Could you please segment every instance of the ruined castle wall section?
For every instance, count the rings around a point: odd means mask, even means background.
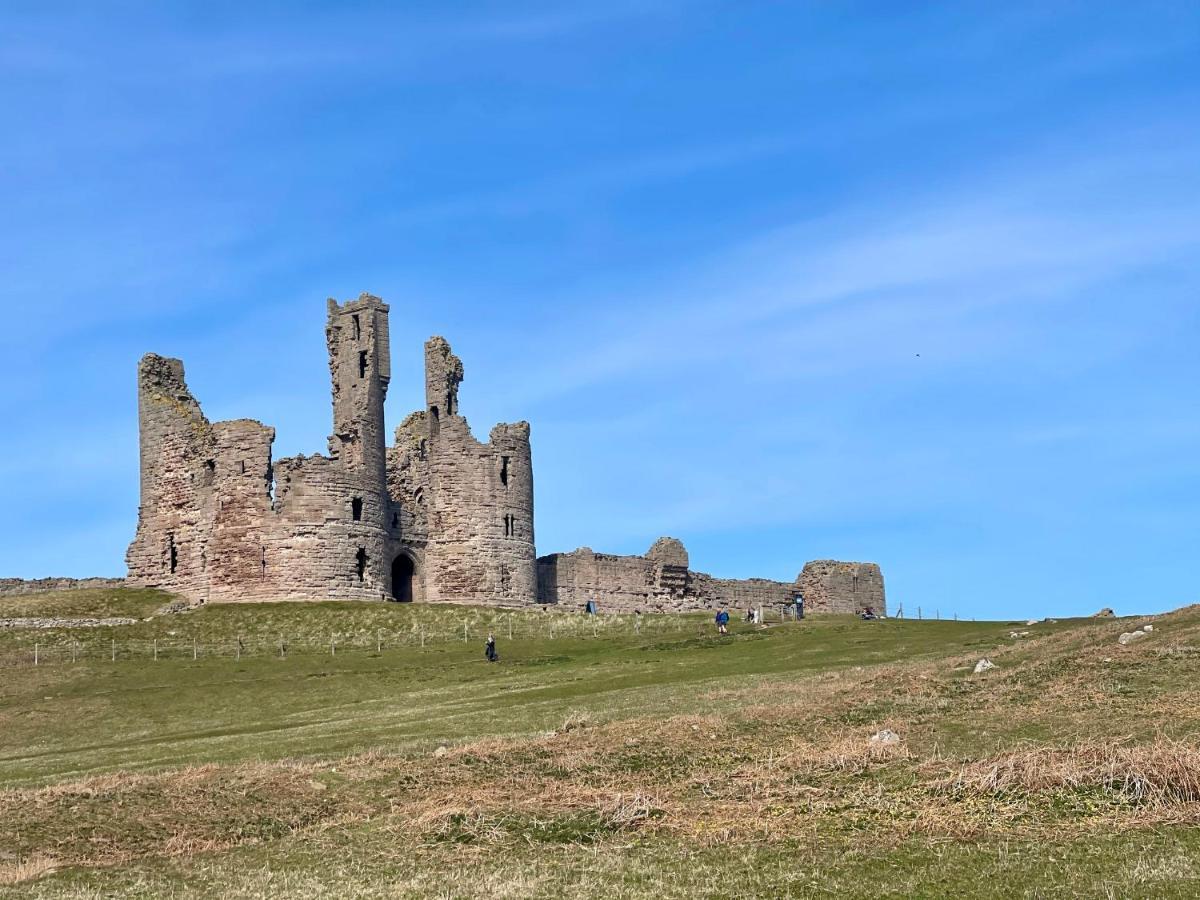
[[[211,526],[202,562],[208,575],[207,593],[203,599],[223,601],[257,599],[267,590],[262,567],[265,548],[265,535],[274,521],[270,491],[272,478],[271,448],[275,434],[274,429],[253,420],[242,419],[214,424],[216,473]]]
[[[366,519],[366,507],[357,503],[363,496],[362,485],[355,472],[324,456],[282,458],[276,462],[274,516],[264,537],[261,578],[264,592],[274,598],[317,599],[327,598],[381,600],[389,593],[390,542],[381,522]]]
[[[137,530],[126,556],[130,585],[166,588],[193,597],[203,597],[207,588],[206,545],[211,523],[216,468],[214,431],[185,384],[182,361],[147,353],[138,365],[138,390],[141,491]]]
[[[425,346],[427,409],[409,416],[396,432],[396,445],[388,450],[388,486],[394,509],[398,508],[400,532],[394,543],[395,553],[406,553],[417,562],[415,577],[422,600],[447,602],[526,604],[536,601],[536,568],[533,525],[533,476],[528,422],[496,425],[485,445],[473,437],[466,419],[458,413],[458,389],[463,377],[463,365],[443,338],[434,337]]]
[[[538,602],[582,609],[589,599],[597,602],[601,612],[683,612],[715,609],[723,606],[741,610],[755,607],[776,608],[792,604],[797,590],[802,590],[811,613],[860,613],[868,607],[882,615],[886,610],[880,567],[872,563],[849,563],[826,560],[808,563],[797,582],[784,582],[758,578],[726,579],[688,569],[688,553],[681,542],[673,538],[659,538],[645,556],[624,556],[596,553],[588,548],[538,558]]]
[[[706,598],[696,595],[694,582],[695,574],[688,569],[688,554],[681,541],[664,536],[655,542],[645,556],[602,554],[585,547],[569,553],[554,554],[538,558],[538,598],[541,603],[560,604],[567,608],[584,608],[588,601],[595,600],[601,612],[674,612],[703,608]]]
[[[664,611],[670,598],[656,598],[654,563],[642,556],[596,553],[585,546],[569,553],[554,554],[538,558],[539,602],[562,605],[568,609],[583,609],[588,601],[595,600],[601,612]]]
[[[831,560],[817,560],[806,563],[797,580],[806,602],[806,608],[814,612],[858,614],[869,608],[879,615],[886,615],[886,598],[881,570],[876,563],[846,562]]]
[[[775,608],[791,604],[796,590],[796,584],[758,578],[742,579],[721,579],[702,573],[692,572],[694,596],[699,601],[695,608],[708,609],[724,606],[740,610],[758,607]]]

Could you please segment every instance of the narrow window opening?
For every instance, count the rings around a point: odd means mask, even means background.
[[[415,502],[419,505],[423,505],[424,499],[423,488],[418,488],[414,495]]]
[[[503,455],[500,473],[500,478],[502,485],[507,487],[509,474],[509,465],[510,457]]]
[[[511,537],[515,535],[515,516],[511,515],[505,515],[504,517],[505,537]]]
[[[206,459],[204,462],[204,484],[212,484],[215,478],[216,465],[214,459]]]
[[[365,378],[367,370],[368,360],[368,355],[367,351],[360,351],[358,359],[359,367],[359,378]]]
[[[261,549],[261,578],[265,580],[267,566],[265,545]]]
[[[439,410],[438,406],[434,405],[430,407],[430,412],[432,417],[434,421],[438,421],[440,418]]]
[[[178,563],[178,552],[173,533],[168,535],[169,545],[169,570],[172,574],[176,572]]]
[[[202,547],[200,559],[202,572],[206,571],[207,560],[207,556],[206,547]]]
[[[354,314],[352,317],[354,332],[354,337],[356,340],[361,338],[361,322],[359,314]]]
[[[246,470],[246,464],[244,460],[239,461],[240,470],[240,474],[245,474]]]
[[[400,517],[398,512],[393,512],[392,521],[391,526],[392,530],[398,530],[400,526]]]
[[[357,551],[356,556],[356,565],[357,579],[361,582],[364,580],[367,561],[367,554],[365,548],[360,547]]]
[[[353,521],[362,521],[363,503],[363,498],[359,497],[352,497],[352,517]]]

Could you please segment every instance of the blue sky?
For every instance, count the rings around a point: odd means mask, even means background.
[[[135,360],[148,350],[184,358],[190,385],[211,419],[253,416],[277,427],[276,456],[323,451],[330,418],[323,340],[324,299],[376,292],[392,304],[391,425],[421,403],[421,341],[444,333],[467,365],[461,407],[480,437],[497,421],[532,421],[539,551],[642,552],[661,533],[684,539],[695,567],[722,576],[794,577],[807,558],[873,559],[883,564],[892,607],[982,617],[1157,611],[1200,599],[1200,9],[1195,3],[604,3],[5,4],[0,12],[0,302],[0,422],[0,576],[121,574],[137,508]]]

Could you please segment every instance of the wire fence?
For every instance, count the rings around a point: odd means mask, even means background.
[[[59,665],[86,662],[154,661],[258,658],[323,655],[372,654],[485,641],[489,633],[500,641],[618,638],[636,636],[686,637],[701,636],[715,632],[711,619],[667,614],[634,614],[578,615],[558,614],[542,616],[499,615],[485,621],[479,618],[414,624],[404,629],[347,628],[342,630],[266,633],[259,631],[241,634],[218,631],[169,632],[156,636],[113,635],[108,628],[82,630],[62,627],[10,631],[0,649],[0,668]],[[793,618],[786,609],[762,609],[758,621],[735,619],[731,625],[749,628],[778,624]]]

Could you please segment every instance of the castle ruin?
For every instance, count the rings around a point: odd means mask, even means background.
[[[535,558],[530,428],[527,422],[495,425],[486,444],[475,440],[457,402],[464,367],[443,337],[425,343],[425,408],[406,417],[386,444],[383,407],[390,378],[389,307],[378,298],[365,294],[343,304],[328,300],[327,336],[334,420],[326,454],[272,459],[273,428],[253,419],[210,422],[186,386],[182,361],[147,353],[138,364],[141,497],[136,535],[127,552],[129,584],[167,589],[197,603],[326,598],[514,605],[599,603],[606,611],[669,610],[788,603],[799,588],[813,611],[854,612],[885,609],[882,575],[874,563],[809,562],[794,583],[720,579],[690,569],[687,551],[675,538],[660,538],[644,557],[597,554],[588,549]]]

